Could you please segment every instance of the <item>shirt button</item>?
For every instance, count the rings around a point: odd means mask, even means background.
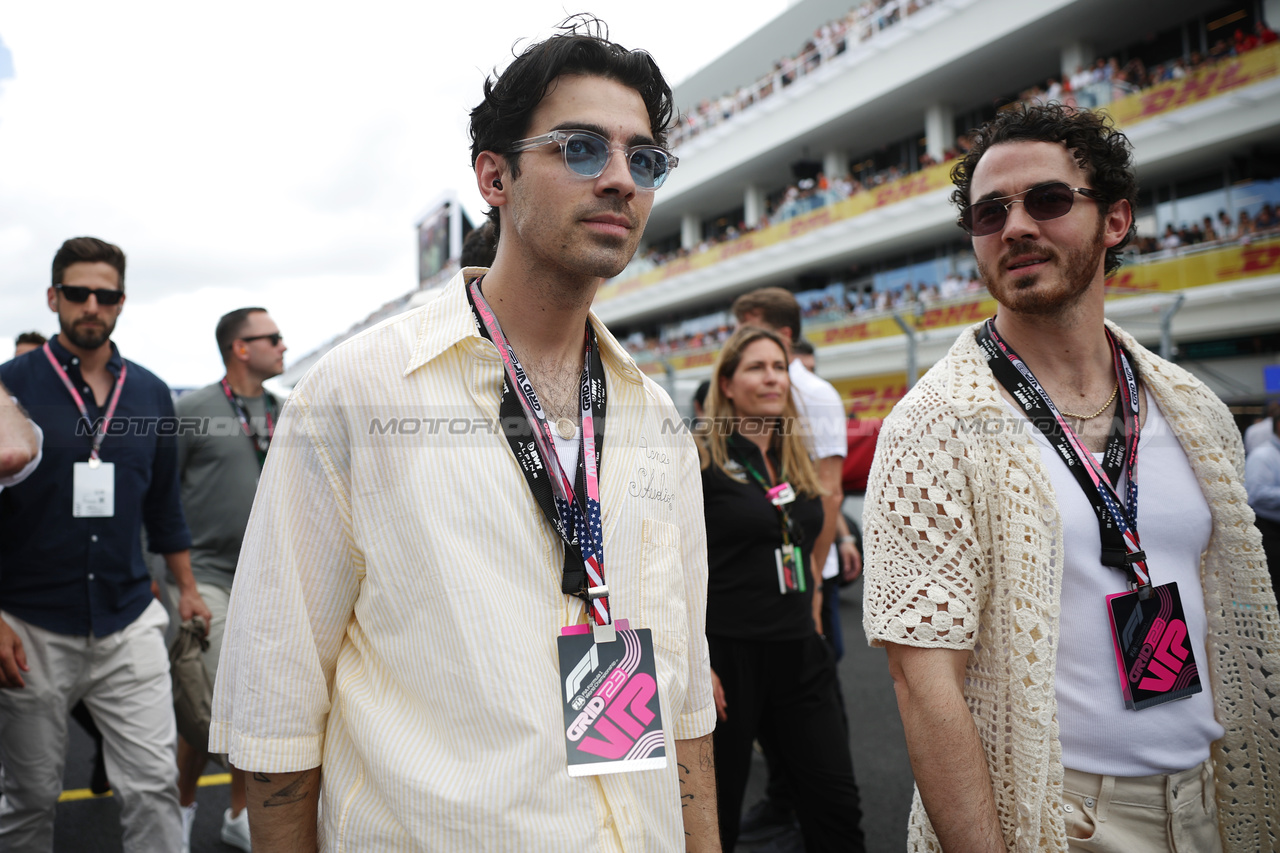
[[[94,534],[89,538],[91,538],[91,542],[97,543],[98,539],[98,535]]]
[[[74,365],[78,365],[79,361],[78,362],[78,358],[72,358],[71,360],[71,364]]]
[[[85,393],[89,393],[90,391],[90,387],[86,385],[82,388]]]
[[[1089,808],[1093,808],[1095,804],[1095,800],[1092,798],[1086,798],[1084,801],[1085,806]]]
[[[95,575],[91,572],[88,576],[88,579],[92,581],[93,580],[95,579]]]
[[[1067,813],[1071,813],[1074,811],[1074,807],[1070,803],[1062,805],[1063,811]]]

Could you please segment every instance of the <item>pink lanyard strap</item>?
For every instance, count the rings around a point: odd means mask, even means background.
[[[604,577],[601,516],[590,371],[593,345],[589,331],[584,332],[585,341],[584,368],[580,398],[583,472],[587,506],[581,507],[574,491],[574,484],[560,464],[548,418],[513,349],[503,333],[476,280],[468,286],[476,313],[503,360],[507,381],[531,426],[535,444],[549,475],[563,535],[572,530],[576,532],[587,576],[591,616],[596,625],[606,626],[612,623]]]
[[[110,422],[114,416],[127,376],[127,363],[122,358],[120,375],[117,380],[105,413],[99,424],[99,429],[95,431],[89,460],[95,462],[99,461],[99,451]],[[52,367],[70,394],[86,424],[92,429],[93,425],[90,421],[87,406],[66,372],[58,362],[47,341],[42,348]]]

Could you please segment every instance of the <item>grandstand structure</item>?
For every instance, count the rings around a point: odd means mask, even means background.
[[[850,9],[850,0],[802,0],[674,89],[682,117],[671,139],[681,164],[658,194],[641,249],[626,271],[600,288],[594,310],[628,346],[643,369],[668,386],[681,406],[710,371],[734,296],[764,285],[790,288],[806,308],[805,335],[818,349],[818,371],[841,391],[851,412],[882,417],[921,371],[943,355],[962,326],[994,314],[995,304],[975,280],[973,256],[949,200],[951,163],[968,130],[1018,99],[1037,98],[1107,110],[1134,143],[1141,187],[1137,218],[1142,240],[1111,280],[1107,313],[1147,345],[1167,351],[1246,417],[1268,396],[1265,368],[1280,362],[1280,46],[1265,23],[1280,20],[1280,0],[1161,0],[873,0]]]

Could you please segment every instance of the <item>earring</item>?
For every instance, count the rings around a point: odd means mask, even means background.
[[[495,179],[491,182],[493,187],[499,190],[503,190],[503,185],[500,179]]]

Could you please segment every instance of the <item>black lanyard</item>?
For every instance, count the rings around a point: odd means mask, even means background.
[[[1136,587],[1150,586],[1150,577],[1137,532],[1137,457],[1141,426],[1139,418],[1137,384],[1130,357],[1107,330],[1120,397],[1120,419],[1113,419],[1102,464],[1097,462],[1070,426],[1026,365],[996,331],[991,318],[977,331],[977,340],[993,373],[1059,454],[1083,491],[1098,519],[1102,544],[1101,563],[1125,571],[1131,584]],[[1123,504],[1116,489],[1121,476],[1126,473],[1128,478]]]
[[[586,441],[581,441],[572,492],[561,496],[555,477],[562,474],[546,417],[514,354],[483,299],[477,279],[466,291],[481,335],[496,344],[504,358],[505,369],[500,414],[503,431],[536,502],[562,538],[566,546],[561,591],[593,603],[595,621],[609,620],[607,596],[591,595],[592,586],[607,590],[603,582],[602,516],[598,498],[593,498],[594,488],[588,488],[587,475]],[[593,434],[595,473],[599,471],[604,437],[607,397],[604,369],[592,327],[586,323],[584,362],[580,391],[585,440],[588,431]]]
[[[252,442],[260,467],[265,464],[265,460],[274,432],[273,402],[270,393],[264,390],[263,394],[266,434],[262,435],[255,432],[251,426],[249,413],[247,407],[238,395],[231,388],[228,380],[225,376],[221,381],[221,386],[228,401],[237,415],[243,431]]]

